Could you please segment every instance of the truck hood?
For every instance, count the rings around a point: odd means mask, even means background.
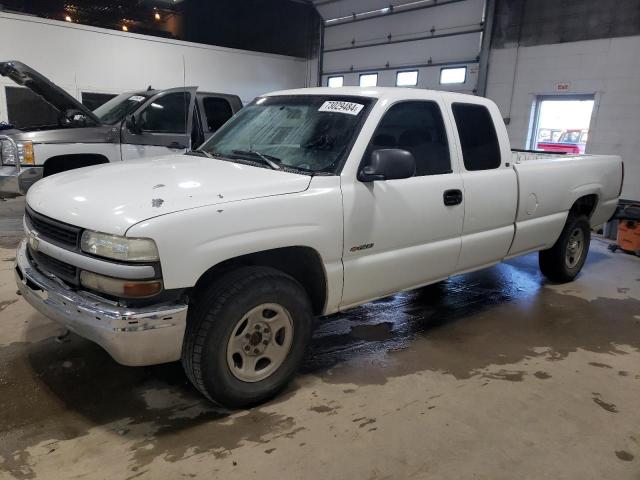
[[[187,155],[173,155],[164,157],[82,168],[47,177],[32,186],[27,193],[27,205],[38,213],[72,225],[113,234],[124,234],[131,225],[158,216],[194,208],[256,198],[300,192],[307,189],[311,180],[309,176],[234,163],[227,161]]]
[[[4,76],[9,78],[19,85],[27,87],[46,101],[63,114],[72,111],[76,111],[83,115],[92,122],[96,124],[100,124],[99,120],[90,110],[64,90],[50,81],[41,74],[30,67],[20,62],[11,60],[11,61],[0,62],[0,75]]]

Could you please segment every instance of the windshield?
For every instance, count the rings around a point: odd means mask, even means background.
[[[267,156],[283,167],[314,172],[326,172],[337,173],[367,115],[369,105],[374,101],[370,98],[360,97],[305,95],[262,97],[243,109],[205,143],[199,150],[215,155],[231,158],[247,159],[247,154]]]
[[[124,93],[113,98],[93,111],[93,112],[102,124],[114,124],[123,120],[125,116],[136,110],[146,99],[150,97],[153,92],[135,93],[128,92],[130,93]]]

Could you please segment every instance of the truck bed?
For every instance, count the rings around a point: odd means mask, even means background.
[[[590,217],[591,226],[601,225],[615,213],[622,180],[622,162],[620,157],[615,155],[574,155],[558,153],[512,150],[513,167],[516,172],[518,183],[518,207],[516,217],[516,231],[510,255],[538,249],[551,247],[550,239],[557,239],[565,223],[569,211],[577,200],[586,196],[596,203]]]

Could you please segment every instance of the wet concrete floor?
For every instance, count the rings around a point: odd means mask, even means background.
[[[35,312],[14,291],[12,246],[20,235],[7,228],[19,211],[19,200],[0,203],[0,266],[0,479],[46,479],[311,478],[334,479],[432,478],[523,479],[640,479],[640,259],[621,253],[608,253],[605,242],[595,239],[584,273],[570,285],[549,285],[539,273],[535,254],[416,291],[399,294],[342,314],[318,320],[311,349],[295,382],[273,402],[248,411],[222,411],[211,406],[190,386],[178,363],[141,369],[118,366],[101,348],[76,336],[55,340],[59,328]]]

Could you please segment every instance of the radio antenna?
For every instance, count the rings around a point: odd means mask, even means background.
[[[185,144],[187,146],[187,150],[191,150],[190,140],[190,136],[187,130],[188,126],[188,106],[190,103],[191,98],[187,100],[186,79],[186,62],[184,54],[182,55],[183,67],[183,82],[184,108],[185,112],[184,119]]]

